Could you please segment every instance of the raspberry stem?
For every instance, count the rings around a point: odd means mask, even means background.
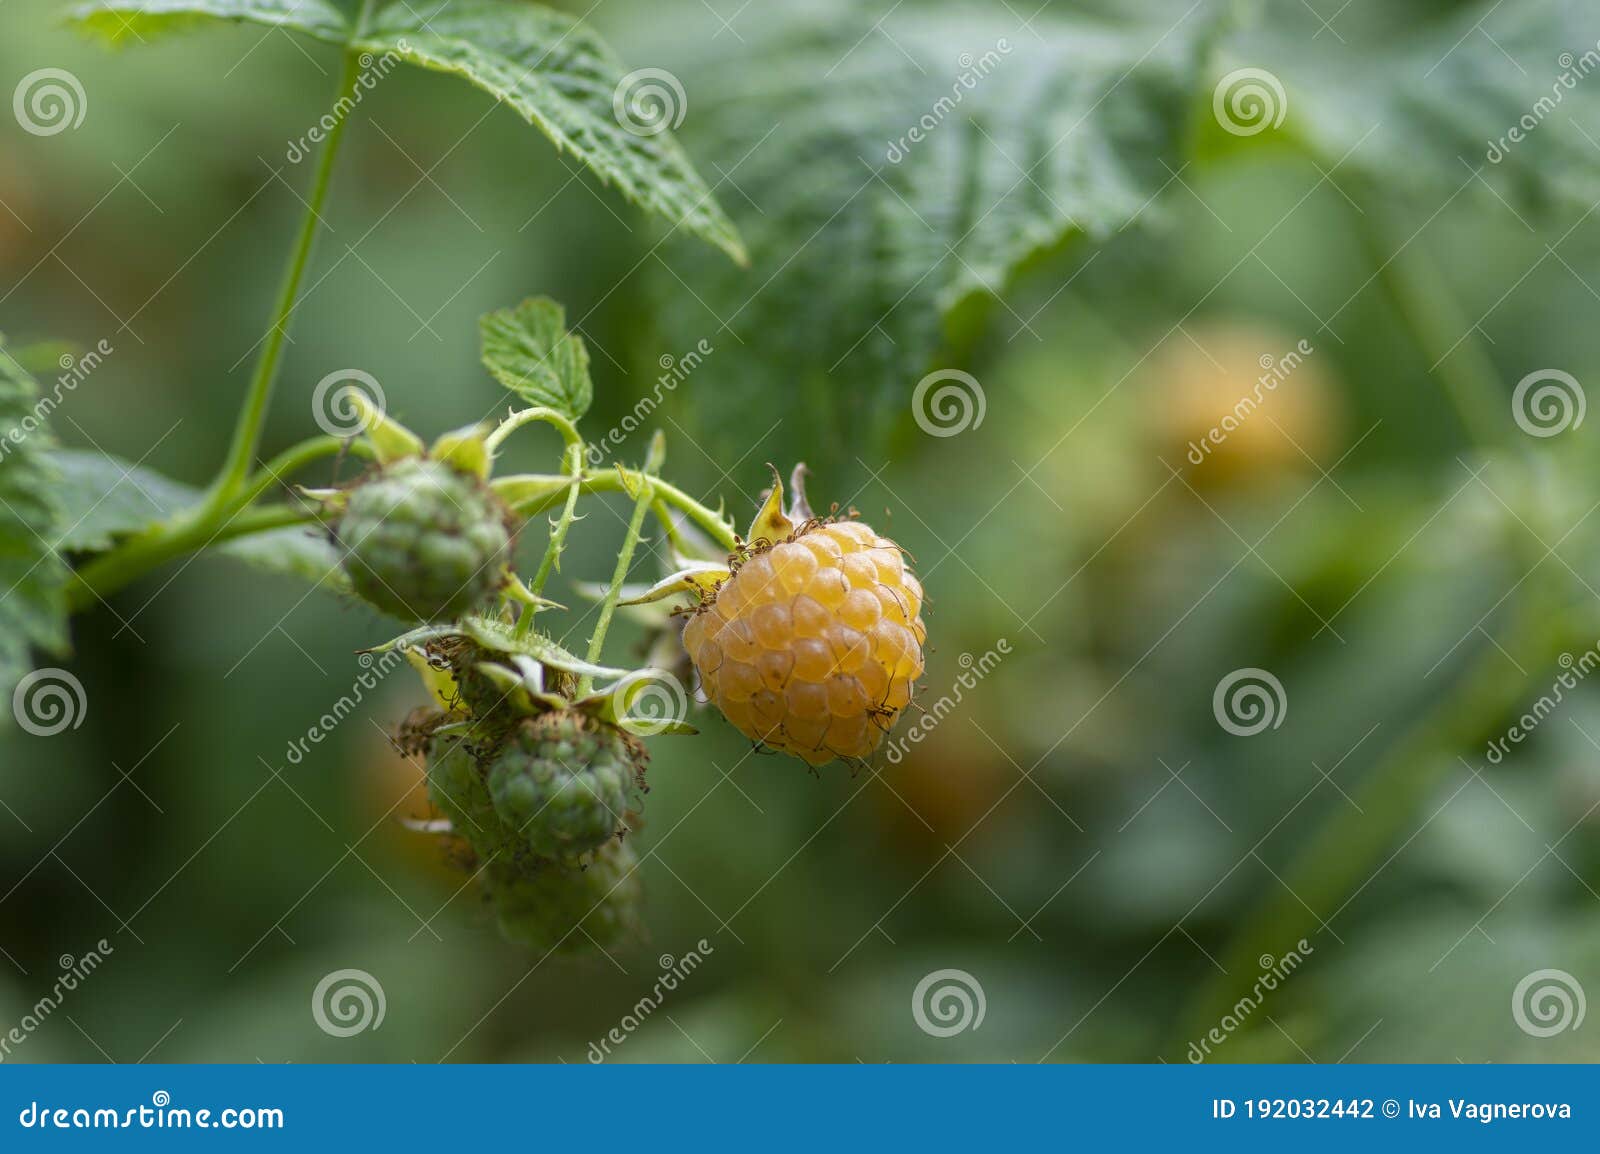
[[[561,515],[553,529],[544,555],[529,588],[534,597],[540,597],[551,573],[558,565],[568,531],[575,517],[576,504],[579,496],[584,450],[583,442],[576,438],[569,442],[564,454],[565,464],[574,480],[567,490],[566,501]],[[531,630],[537,610],[537,604],[530,604],[524,609],[517,622],[516,635],[522,638]]]
[[[652,440],[643,471],[637,476],[638,494],[609,588],[602,603],[595,630],[590,639],[586,660],[591,666],[598,662],[609,627],[639,541],[644,517],[657,499],[656,478],[665,457],[665,438],[659,431]],[[585,674],[579,683],[577,696],[582,697],[592,689],[593,676]]]

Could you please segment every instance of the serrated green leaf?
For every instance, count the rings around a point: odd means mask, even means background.
[[[463,77],[505,103],[546,134],[559,149],[569,150],[606,183],[614,184],[627,199],[710,242],[743,264],[747,256],[739,235],[670,133],[636,121],[632,132],[617,111],[617,99],[627,100],[629,83],[651,82],[658,69],[626,74],[608,46],[583,22],[541,5],[508,0],[464,0],[446,7],[426,5],[421,13],[402,1],[386,7],[356,44],[375,53],[391,52],[414,64]],[[681,85],[674,76],[666,82],[670,112],[682,107]]]
[[[118,540],[201,500],[200,490],[114,456],[91,450],[57,449],[49,457],[59,476],[56,492],[62,509],[61,527],[54,541],[63,553],[92,553],[108,549]],[[299,577],[315,583],[343,589],[345,583],[338,550],[315,528],[290,526],[222,542],[210,550],[266,572]]]
[[[57,476],[47,454],[52,442],[40,406],[37,386],[0,344],[0,691],[9,696],[13,685],[30,667],[33,647],[58,655],[68,650],[64,588],[69,575],[65,562],[51,543],[60,525],[61,509],[56,496]]]
[[[584,414],[592,402],[592,384],[589,373],[589,356],[582,338],[566,331],[564,307],[547,297],[527,299],[514,308],[498,310],[480,318],[481,357],[485,366],[502,385],[533,404],[553,408],[574,421]]]
[[[242,562],[260,571],[301,578],[309,582],[339,590],[348,588],[348,579],[341,564],[342,553],[327,537],[326,533],[314,526],[288,526],[231,540],[216,547],[215,552]]]
[[[744,418],[756,396],[768,418],[782,418],[782,448],[816,457],[815,444],[838,444],[840,429],[862,438],[909,420],[915,384],[934,365],[961,359],[973,335],[956,324],[980,313],[1025,261],[1074,237],[1105,238],[1149,213],[1151,202],[1182,166],[1203,63],[1219,21],[1212,0],[1118,4],[1105,15],[1049,5],[1024,28],[1004,6],[828,4],[784,12],[743,30],[738,53],[723,53],[715,43],[684,49],[673,65],[695,75],[697,105],[684,130],[695,152],[726,171],[744,195],[739,219],[753,253],[754,276],[737,280],[703,259],[677,271],[696,291],[660,282],[672,341],[681,347],[704,333],[708,311],[726,321],[735,339],[718,342],[718,391],[705,399],[704,422],[731,447],[750,435]]]
[[[57,492],[62,511],[62,527],[54,543],[62,552],[93,552],[107,549],[119,538],[166,518],[200,499],[199,490],[114,456],[91,450],[57,449],[50,456],[60,478]]]
[[[346,17],[334,4],[321,0],[98,0],[71,8],[69,17],[81,26],[117,44],[133,36],[143,40],[153,35],[216,21],[252,23],[295,30],[336,43],[344,43],[351,33]]]
[[[1241,67],[1265,68],[1281,85],[1286,107],[1279,132],[1309,144],[1326,165],[1339,164],[1338,175],[1361,171],[1388,196],[1409,192],[1426,193],[1430,210],[1452,192],[1488,199],[1491,193],[1527,211],[1567,204],[1586,210],[1600,197],[1600,152],[1594,145],[1594,125],[1600,115],[1600,88],[1593,84],[1600,30],[1593,5],[1569,0],[1520,0],[1515,5],[1484,0],[1447,6],[1410,0],[1349,5],[1326,32],[1316,14],[1297,4],[1261,5],[1258,20],[1228,39],[1213,81]],[[1274,133],[1252,134],[1247,143],[1269,143]]]

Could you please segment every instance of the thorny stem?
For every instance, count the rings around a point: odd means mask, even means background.
[[[643,471],[633,477],[638,486],[638,495],[609,588],[601,605],[596,627],[591,637],[586,659],[590,665],[598,664],[605,638],[640,538],[644,518],[656,500],[656,476],[664,458],[664,439],[658,432],[652,442]],[[589,692],[593,682],[592,676],[585,675],[580,682],[577,693],[580,697]]]
[[[580,481],[584,451],[582,440],[570,441],[564,456],[573,480],[567,491],[566,502],[561,515],[553,529],[545,553],[529,587],[535,597],[541,596],[550,574],[558,565],[568,531],[575,518],[575,511],[580,489]],[[522,637],[531,631],[538,604],[530,604],[524,608],[516,626],[516,635]]]
[[[575,425],[563,414],[548,407],[533,407],[512,413],[495,428],[485,439],[485,445],[492,455],[506,439],[515,429],[532,422],[541,421],[551,424],[559,431],[568,450],[575,446],[582,447],[581,437]]]
[[[731,552],[738,546],[732,528],[723,517],[666,481],[653,478],[652,483],[655,497],[659,502],[682,511],[709,533],[719,545]],[[513,506],[518,515],[530,517],[555,507],[566,499],[568,478],[528,474],[528,481],[549,483],[549,492]],[[579,487],[582,493],[631,492],[631,487],[616,469],[606,469],[584,475]]]

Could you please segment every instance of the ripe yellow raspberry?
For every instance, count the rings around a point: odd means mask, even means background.
[[[757,535],[764,522],[760,516],[750,542],[734,559],[731,575],[705,592],[682,637],[708,697],[741,733],[817,766],[837,758],[863,759],[874,751],[913,696],[914,683],[924,671],[923,589],[905,564],[900,547],[858,521],[813,519],[798,494],[797,509],[764,524],[789,530],[783,537]]]

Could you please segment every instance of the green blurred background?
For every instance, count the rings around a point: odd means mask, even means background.
[[[613,1061],[1178,1061],[1260,971],[1306,937],[1306,963],[1256,1010],[1219,1056],[1265,1060],[1582,1060],[1600,1057],[1593,1024],[1543,1037],[1518,1027],[1512,992],[1528,973],[1557,968],[1600,992],[1600,695],[1584,685],[1498,766],[1483,751],[1596,637],[1595,422],[1531,439],[1512,423],[1510,386],[1532,370],[1559,368],[1586,382],[1600,365],[1600,227],[1578,212],[1531,218],[1493,189],[1413,204],[1343,185],[1304,152],[1210,139],[1131,226],[1055,245],[1021,269],[982,330],[945,336],[987,398],[983,423],[949,438],[919,433],[908,398],[928,365],[901,366],[892,412],[861,415],[853,364],[784,377],[784,350],[808,340],[803,307],[783,334],[725,322],[739,301],[710,291],[736,276],[753,295],[798,247],[766,246],[760,196],[719,180],[742,156],[695,128],[704,60],[734,70],[780,6],[605,1],[587,16],[631,63],[671,67],[688,87],[683,143],[755,248],[742,274],[628,206],[482,94],[441,76],[401,70],[374,90],[349,134],[267,437],[273,450],[310,432],[310,387],[329,370],[357,366],[381,380],[393,414],[429,433],[488,415],[508,400],[477,365],[476,316],[538,292],[564,300],[593,352],[598,435],[650,390],[661,356],[717,348],[660,410],[673,482],[748,518],[770,462],[811,461],[814,500],[848,502],[915,555],[929,596],[928,701],[1004,638],[1011,651],[908,759],[857,774],[758,755],[711,713],[697,738],[655,738],[643,851],[649,939],[615,955],[541,958],[502,942],[480,897],[432,840],[395,820],[427,814],[416,773],[385,737],[423,691],[401,670],[298,765],[286,751],[357,679],[357,651],[396,632],[362,604],[206,556],[139,581],[75,623],[72,668],[88,692],[87,723],[50,739],[0,733],[0,1026],[16,1020],[101,937],[115,953],[8,1061],[579,1061],[655,984],[662,961],[709,943],[705,963],[614,1051]],[[0,10],[0,80],[51,64],[84,79],[90,110],[80,129],[41,139],[0,118],[0,326],[13,342],[116,350],[56,413],[57,435],[201,484],[220,458],[310,174],[282,160],[333,90],[338,52],[259,28],[215,29],[110,53],[59,24],[53,4],[11,0]],[[1222,453],[1198,470],[1183,455],[1275,357],[1304,339],[1316,350]],[[346,967],[377,976],[388,1000],[381,1029],[328,1037],[309,1013],[318,979]],[[570,582],[607,577],[626,512],[601,500],[578,528],[556,587],[577,644],[589,625]],[[1212,691],[1239,667],[1269,668],[1286,689],[1282,724],[1245,739],[1217,724]],[[917,1027],[912,991],[937,969],[965,970],[986,996],[982,1026],[943,1039]],[[1479,353],[1497,380],[1495,444],[1471,435],[1440,379]],[[529,434],[510,466],[551,468],[556,448]],[[1443,349],[1420,342],[1406,293],[1446,331]],[[818,283],[860,277],[844,241]],[[1552,73],[1556,44],[1521,52],[1521,67]],[[772,379],[752,389],[742,360],[766,355]],[[820,224],[852,188],[815,190]],[[1470,139],[1504,130],[1464,109]],[[1026,11],[990,13],[1022,41]],[[1361,3],[1339,25],[1382,19]]]

